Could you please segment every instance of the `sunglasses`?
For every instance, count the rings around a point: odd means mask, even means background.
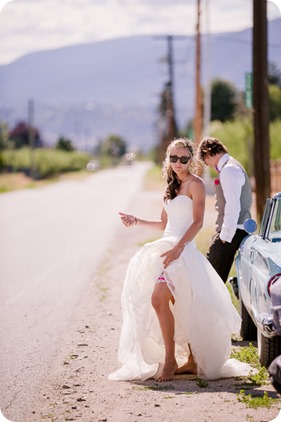
[[[189,156],[182,156],[180,157],[176,155],[171,155],[169,158],[171,163],[176,163],[179,159],[181,164],[187,164],[189,161],[191,157]]]

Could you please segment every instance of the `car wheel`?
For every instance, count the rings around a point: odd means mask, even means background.
[[[276,336],[271,338],[264,337],[260,330],[258,330],[258,354],[259,360],[261,365],[266,367],[267,368],[274,359],[281,354],[281,338],[280,336]]]
[[[251,317],[243,303],[243,302],[240,297],[239,304],[240,302],[240,315],[242,320],[241,325],[240,334],[243,339],[243,340],[250,341],[250,340],[255,341],[257,340],[257,329]]]

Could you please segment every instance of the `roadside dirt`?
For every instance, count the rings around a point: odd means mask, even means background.
[[[280,413],[281,401],[270,408],[249,408],[236,397],[243,387],[243,379],[224,379],[203,383],[194,376],[178,376],[175,380],[165,383],[158,383],[152,380],[144,382],[118,382],[108,381],[107,376],[118,367],[117,352],[121,321],[120,295],[128,260],[143,243],[156,239],[160,234],[135,227],[127,229],[121,225],[99,267],[73,316],[72,324],[62,339],[61,350],[54,360],[49,374],[35,397],[31,398],[31,404],[22,417],[12,422],[67,421],[98,422],[140,422],[144,421],[159,422],[203,422],[207,421],[226,422],[270,422]],[[131,209],[122,211],[134,213],[138,216],[153,218],[158,217],[161,209],[161,192],[149,192],[143,191],[136,199]],[[271,398],[279,397],[269,382],[266,386],[250,388],[246,393],[262,396],[266,390]],[[212,198],[208,198],[207,204],[205,228],[213,223],[213,205]],[[233,347],[241,347],[242,343],[236,342]]]

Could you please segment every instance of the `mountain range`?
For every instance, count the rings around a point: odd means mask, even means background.
[[[28,102],[32,99],[34,106],[33,124],[38,128],[46,145],[53,145],[59,136],[69,137],[78,148],[90,150],[101,140],[112,133],[124,137],[131,148],[146,151],[156,144],[161,128],[158,113],[161,93],[168,80],[167,54],[168,50],[167,36],[162,36],[138,36],[115,39],[88,44],[83,44],[28,54],[9,64],[0,66],[0,121],[8,123],[11,128],[18,120],[28,120]],[[241,31],[207,35],[202,35],[202,85],[205,86],[208,80],[219,78],[232,83],[238,90],[244,90],[245,73],[252,70],[252,28]],[[176,115],[179,127],[183,128],[192,117],[195,100],[195,36],[179,37],[173,36],[173,66]],[[281,70],[281,18],[268,22],[268,61],[276,64],[277,68]]]

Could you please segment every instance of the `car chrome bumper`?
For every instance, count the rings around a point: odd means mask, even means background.
[[[270,338],[276,336],[280,336],[281,334],[281,327],[279,327],[276,329],[273,324],[273,320],[271,316],[269,317],[265,317],[259,325],[261,326],[259,327],[263,335]]]

